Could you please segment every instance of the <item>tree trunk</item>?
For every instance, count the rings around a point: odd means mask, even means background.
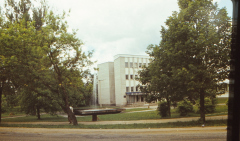
[[[204,93],[201,89],[200,96],[200,119],[203,123],[204,125],[205,121],[205,111],[204,98]]]
[[[5,80],[2,80],[1,84],[0,85],[0,123],[1,125],[1,120],[2,106],[2,97],[4,84]]]
[[[74,125],[78,125],[78,123],[74,113],[71,111],[68,103],[68,95],[65,90],[65,86],[64,88],[61,84],[62,91],[63,89],[64,96],[64,100],[67,113],[71,120],[73,124]]]
[[[1,113],[2,109],[2,95],[3,87],[1,85],[0,90],[0,125],[1,123],[1,115],[2,111]]]
[[[40,119],[40,109],[38,105],[37,107],[37,115],[39,121]]]
[[[78,125],[78,124],[75,114],[71,111],[69,107],[67,107],[67,113],[71,120],[73,124],[74,125]]]
[[[168,116],[171,117],[171,100],[170,102],[169,98],[167,98],[168,111]]]

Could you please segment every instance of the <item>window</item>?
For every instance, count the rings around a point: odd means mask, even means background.
[[[138,92],[138,87],[136,87],[136,92]]]
[[[139,68],[143,67],[142,66],[142,63],[139,63]]]
[[[134,63],[134,67],[137,68],[138,68],[138,64],[136,63]]]
[[[130,63],[130,68],[134,67],[133,66],[133,63],[131,61]]]
[[[133,86],[132,88],[131,86],[131,92],[135,91],[134,90]]]
[[[146,67],[146,63],[143,63],[143,66]]]
[[[129,75],[126,75],[126,80],[130,79],[129,78]]]
[[[125,62],[125,67],[128,68],[128,62]]]
[[[130,75],[130,79],[133,79],[133,75]]]
[[[129,92],[129,87],[126,87],[126,92]]]

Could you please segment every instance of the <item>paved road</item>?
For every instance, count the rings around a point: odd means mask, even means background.
[[[198,141],[226,141],[226,131],[225,127],[215,127],[193,128],[175,128],[153,129],[58,129],[36,128],[18,128],[0,127],[0,141],[12,141],[16,140],[21,141],[21,140],[42,141],[48,140],[55,141],[64,141],[68,140],[75,141],[126,141],[154,141],[158,140],[163,141],[193,141],[191,140]]]

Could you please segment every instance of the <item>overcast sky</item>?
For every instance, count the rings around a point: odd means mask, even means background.
[[[172,15],[172,11],[178,11],[177,0],[47,0],[52,9],[59,12],[63,10],[67,11],[71,9],[70,17],[67,18],[68,24],[70,29],[78,29],[77,35],[84,43],[83,47],[84,51],[94,50],[93,59],[98,61],[94,66],[98,65],[96,64],[113,61],[113,56],[120,54],[146,55],[145,53],[146,49],[149,44],[159,44],[160,40],[160,30],[167,18]],[[214,0],[214,2],[218,2],[220,8],[226,6],[230,17],[232,14],[232,4],[231,0]]]

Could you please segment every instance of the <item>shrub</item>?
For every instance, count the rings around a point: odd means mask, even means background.
[[[172,107],[173,105],[174,109],[178,106],[177,102],[172,102]]]
[[[177,108],[177,112],[180,113],[180,116],[185,116],[189,113],[193,112],[193,105],[190,101],[184,100],[180,102],[179,101]]]
[[[155,98],[157,97],[151,94],[150,95],[146,95],[145,100],[147,103],[152,103],[150,102],[156,101],[157,98]]]
[[[228,107],[229,100],[227,99],[225,103]]]
[[[217,100],[213,99],[212,100],[209,98],[205,98],[204,101],[205,113],[213,113],[215,111],[216,103],[215,101]],[[198,113],[200,112],[200,101],[199,99],[196,103],[196,105],[198,108],[197,114]]]
[[[1,112],[2,113],[4,113],[8,111],[8,108],[6,98],[3,94],[2,96],[1,109],[0,113]]]
[[[158,114],[162,117],[167,117],[168,115],[168,107],[167,102],[163,101],[158,103],[158,109],[157,107]]]

